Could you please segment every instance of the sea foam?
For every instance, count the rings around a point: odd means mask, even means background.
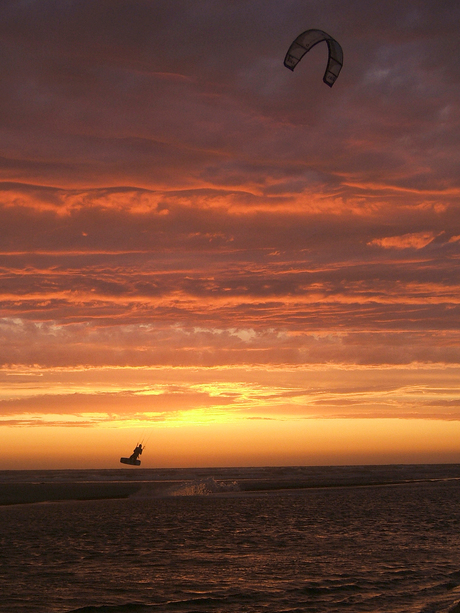
[[[160,490],[156,487],[150,487],[146,485],[137,492],[131,495],[131,498],[170,497],[179,496],[204,496],[218,493],[229,492],[240,492],[240,487],[237,481],[226,482],[224,481],[218,481],[212,477],[207,478],[181,482]]]

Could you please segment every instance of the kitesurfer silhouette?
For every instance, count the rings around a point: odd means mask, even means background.
[[[131,455],[129,459],[134,461],[138,459],[139,455],[141,455],[143,450],[142,445],[143,444],[139,443],[134,450],[132,455]]]

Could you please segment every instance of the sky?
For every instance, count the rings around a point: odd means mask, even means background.
[[[0,406],[1,469],[117,468],[140,439],[145,441],[144,467],[367,464],[460,462],[460,112],[460,4],[455,0],[192,0],[3,0],[0,6]],[[341,44],[345,58],[342,71],[332,89],[322,82],[327,60],[327,44],[316,45],[291,72],[282,61],[296,35],[312,27],[325,30]]]

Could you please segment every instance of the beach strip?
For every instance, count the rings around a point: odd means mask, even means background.
[[[42,483],[0,483],[0,506],[18,504],[61,501],[68,500],[89,500],[119,498],[126,498],[138,491],[141,487],[141,483],[85,482],[71,482],[49,483],[44,482]]]

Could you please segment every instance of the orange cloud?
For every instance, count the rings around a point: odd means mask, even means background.
[[[423,248],[434,240],[435,236],[434,232],[420,232],[418,233],[412,233],[399,236],[387,237],[380,239],[374,239],[368,244],[375,245],[388,249],[409,249],[407,248],[419,249]]]
[[[371,417],[455,421],[458,415],[459,313],[460,225],[458,155],[457,59],[450,46],[457,33],[452,11],[420,1],[416,11],[400,2],[382,10],[361,0],[310,7],[312,18],[332,24],[348,59],[333,90],[321,83],[322,59],[314,54],[292,75],[281,62],[305,12],[304,1],[263,3],[263,28],[258,10],[246,10],[241,3],[137,2],[110,4],[104,3],[39,2],[0,4],[0,34],[8,47],[0,67],[0,281],[0,414],[5,428],[36,431],[49,443],[49,429],[66,430],[67,443],[81,431],[115,436],[113,422],[130,430],[145,424],[178,431],[182,442],[191,434],[195,461],[206,461],[199,444],[211,447],[213,461],[224,461],[219,444],[233,461],[309,461],[336,457],[318,421],[316,431],[322,443],[311,456],[302,449],[296,426],[305,434],[314,419],[356,420],[361,448],[355,455],[341,446],[341,458],[375,457],[365,438],[372,431],[382,458],[413,457],[403,443],[393,448],[388,431],[379,439],[373,426],[360,426]],[[245,427],[257,440],[253,452],[244,449]],[[294,451],[275,437],[285,426]],[[226,440],[221,427],[226,419],[234,425]],[[216,444],[200,428],[217,429]],[[413,448],[422,449],[423,425]],[[351,443],[350,424],[340,424]],[[276,455],[262,442],[268,434]],[[55,441],[54,457],[65,452]],[[333,443],[341,444],[338,428]]]

